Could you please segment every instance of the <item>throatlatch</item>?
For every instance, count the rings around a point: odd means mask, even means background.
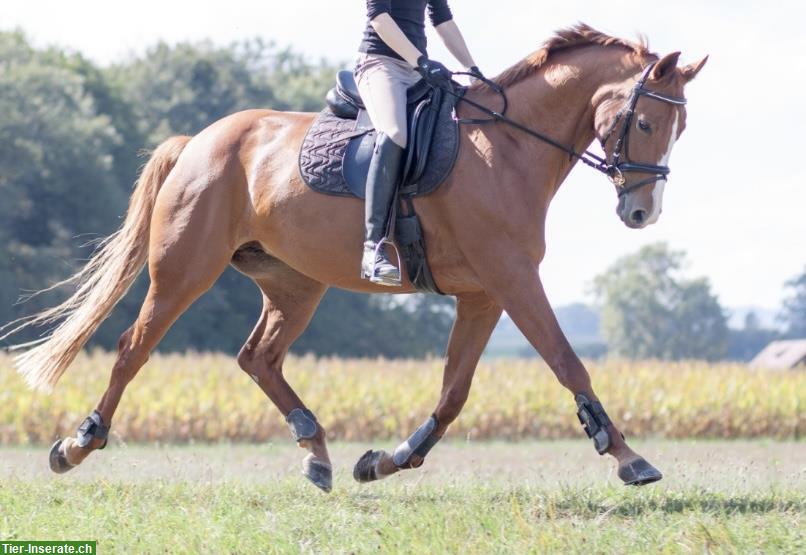
[[[318,422],[315,416],[310,410],[306,409],[296,408],[291,411],[286,418],[287,423],[295,441],[315,439],[319,428]]]
[[[609,433],[607,429],[611,422],[602,405],[599,401],[591,402],[583,394],[578,394],[574,397],[578,407],[577,416],[589,438],[593,439],[595,448],[600,455],[604,455],[611,445],[611,441]]]
[[[109,427],[104,424],[100,413],[95,409],[82,423],[78,428],[76,437],[78,446],[83,448],[88,446],[93,438],[104,439],[103,444],[97,449],[104,449],[107,443]]]
[[[435,432],[438,426],[438,421],[437,416],[433,415],[422,425],[404,442],[395,449],[392,458],[394,463],[398,468],[405,469],[412,468],[410,461],[412,456],[415,455],[424,458],[432,448],[441,438],[436,436]]]

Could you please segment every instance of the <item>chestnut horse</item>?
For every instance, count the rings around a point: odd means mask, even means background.
[[[108,389],[75,436],[57,441],[51,452],[51,468],[63,473],[106,444],[106,435],[123,393],[173,322],[216,281],[229,264],[253,279],[262,292],[264,310],[236,360],[289,421],[295,440],[310,452],[303,461],[304,472],[321,490],[330,491],[331,477],[325,430],[284,378],[282,368],[288,349],[305,328],[328,286],[369,293],[390,292],[359,277],[364,208],[360,200],[316,194],[303,183],[296,163],[303,139],[316,114],[250,110],[224,117],[193,137],[171,137],[156,149],[138,180],[123,227],[100,246],[85,268],[66,282],[78,285],[74,295],[60,306],[18,322],[19,326],[59,323],[45,341],[18,356],[18,368],[31,386],[50,390],[148,262],[151,283],[137,320],[121,337]],[[462,126],[460,153],[453,172],[437,192],[414,201],[427,239],[429,264],[440,290],[457,298],[456,317],[447,348],[441,397],[431,418],[394,452],[370,451],[358,463],[355,476],[365,482],[421,465],[425,455],[458,416],[466,400],[478,360],[502,312],[506,311],[577,401],[599,451],[617,458],[620,477],[630,485],[660,480],[661,474],[629,447],[600,404],[586,370],[561,331],[541,285],[539,267],[545,253],[544,226],[549,202],[578,160],[515,127],[501,123]],[[510,100],[509,118],[579,152],[623,124],[624,150],[635,163],[664,165],[687,120],[682,103],[658,102],[658,98],[682,100],[684,86],[700,71],[706,60],[678,68],[678,52],[659,58],[641,44],[610,37],[582,24],[558,33],[540,49],[496,78]],[[658,220],[665,176],[632,170],[620,184],[618,214],[628,227],[640,228]],[[501,100],[490,87],[480,84],[468,90],[467,99],[493,108]],[[636,99],[634,118],[621,117],[640,79],[651,94]],[[481,117],[477,109],[460,102],[457,110],[460,117]],[[606,138],[605,155],[612,158],[617,140]],[[414,291],[407,281],[398,293]]]

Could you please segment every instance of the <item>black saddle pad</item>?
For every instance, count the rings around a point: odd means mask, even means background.
[[[366,176],[375,140],[375,130],[360,127],[360,120],[339,118],[327,107],[317,117],[308,131],[302,145],[299,158],[299,166],[304,182],[314,190],[325,194],[365,198]],[[450,174],[458,154],[459,138],[458,124],[454,116],[455,96],[444,94],[441,100],[430,146],[417,151],[426,156],[424,169],[417,181],[401,184],[400,196],[411,197],[426,195],[434,191]],[[418,147],[410,137],[410,146]]]

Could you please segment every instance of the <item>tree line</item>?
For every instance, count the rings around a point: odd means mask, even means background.
[[[215,120],[242,109],[262,107],[280,110],[319,111],[337,68],[327,63],[310,63],[299,54],[258,39],[222,47],[211,43],[157,44],[140,56],[108,66],[99,66],[78,53],[55,48],[35,49],[21,32],[0,32],[0,325],[53,304],[65,291],[59,289],[18,304],[19,297],[48,287],[71,275],[92,251],[98,240],[115,231],[124,217],[131,189],[148,150],[173,134],[195,134]],[[443,351],[452,320],[453,300],[419,294],[401,301],[385,296],[368,296],[333,290],[327,294],[313,322],[294,347],[297,352],[347,356],[420,356]],[[174,326],[161,344],[161,349],[237,352],[256,322],[261,306],[259,291],[250,280],[231,269]],[[114,349],[119,334],[134,321],[147,288],[147,276],[143,275],[89,344]],[[14,337],[14,343],[36,339],[43,330]]]

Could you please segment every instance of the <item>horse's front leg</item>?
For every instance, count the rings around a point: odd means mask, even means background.
[[[386,477],[403,469],[416,468],[422,465],[429,450],[442,438],[448,427],[458,416],[468,396],[477,363],[502,312],[501,308],[484,294],[462,295],[457,298],[457,314],[448,343],[441,396],[434,413],[405,441],[390,454],[384,451],[369,451],[360,458],[354,469],[354,478],[360,482],[368,482]]]
[[[485,285],[493,298],[500,303],[522,332],[551,368],[562,385],[574,395],[579,417],[586,431],[600,454],[608,453],[617,459],[619,464],[618,475],[627,485],[642,485],[662,479],[662,474],[628,446],[622,434],[608,416],[593,389],[589,374],[571,347],[560,327],[546,296],[536,267],[524,262],[516,265],[494,267],[502,269],[501,274],[495,278],[488,276]]]

